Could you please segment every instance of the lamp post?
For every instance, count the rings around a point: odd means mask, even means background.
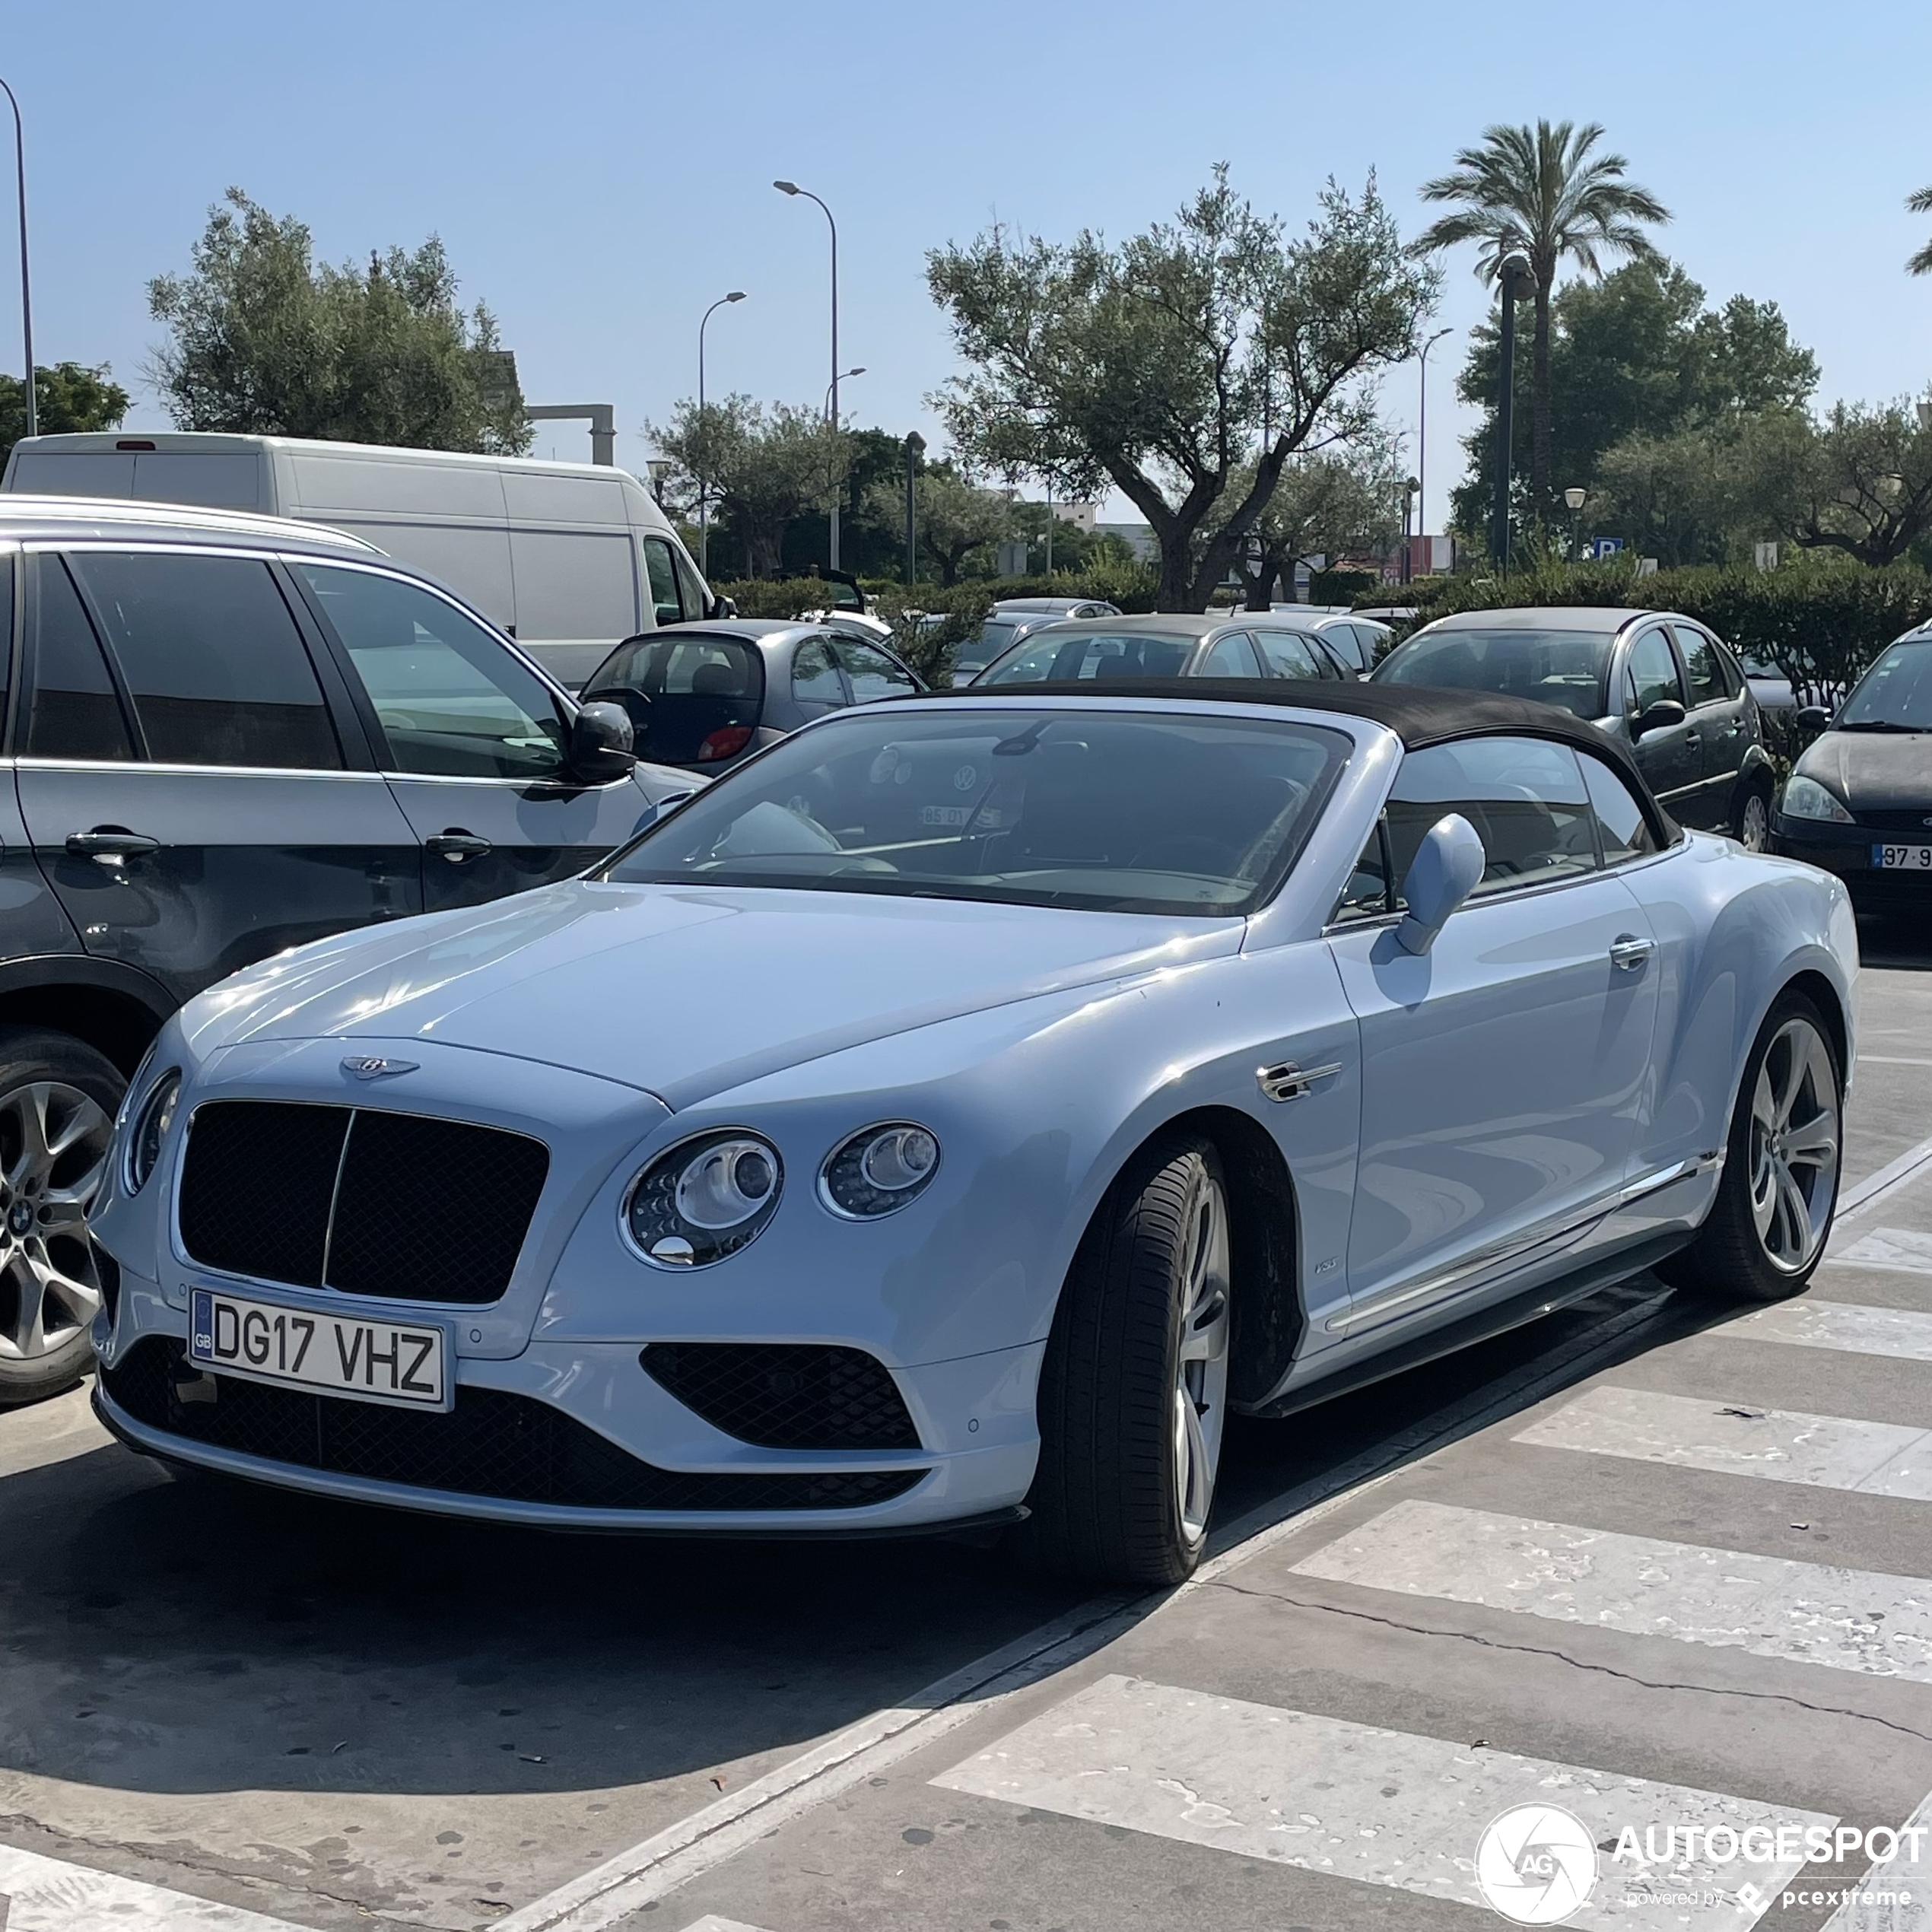
[[[839,426],[839,418],[834,404],[834,400],[838,382],[853,379],[866,373],[866,366],[860,365],[847,370],[836,377],[827,392],[825,409],[828,420],[835,429]]]
[[[24,384],[25,435],[30,437],[37,434],[37,402],[33,345],[29,265],[27,197],[24,178],[24,127],[17,100],[9,84],[0,78],[0,90],[4,90],[11,107],[16,129],[16,152],[23,333],[25,368]]]
[[[1422,486],[1419,476],[1411,476],[1403,485],[1403,548],[1401,581],[1405,584],[1411,581],[1413,575],[1411,526],[1412,507],[1416,504]]]
[[[698,335],[697,383],[698,424],[701,449],[704,431],[704,412],[706,406],[706,378],[705,347],[706,332],[710,317],[718,308],[745,300],[745,291],[733,291],[713,303],[703,314]],[[699,569],[701,575],[708,575],[708,478],[699,476],[700,546]]]
[[[917,577],[915,479],[918,466],[926,447],[923,437],[916,430],[907,433],[904,446],[905,459],[906,561],[906,580],[909,589],[915,584]]]
[[[653,459],[647,461],[647,466],[654,499],[660,508],[663,507],[665,486],[675,466],[669,459]]]
[[[1501,304],[1499,337],[1500,366],[1497,433],[1497,472],[1491,542],[1492,558],[1499,569],[1507,571],[1509,559],[1515,304],[1533,278],[1528,262],[1520,256],[1511,256],[1501,262],[1497,272]]]
[[[1570,560],[1573,564],[1578,559],[1577,539],[1580,513],[1587,497],[1587,490],[1581,487],[1572,486],[1564,490],[1564,500],[1571,513],[1571,524],[1569,548]]]
[[[1428,357],[1435,344],[1454,332],[1447,326],[1425,340],[1419,353],[1419,392],[1418,459],[1416,471],[1416,488],[1419,501],[1418,517],[1422,534],[1427,534],[1426,477],[1426,378]]]
[[[828,391],[828,415],[835,426],[838,416],[837,396],[840,377],[838,338],[837,231],[833,213],[821,197],[789,180],[778,179],[773,184],[778,191],[790,197],[802,196],[815,202],[827,217],[831,237],[831,361],[832,377]],[[839,507],[835,499],[831,508],[829,523],[829,561],[831,568],[838,569],[840,561]]]

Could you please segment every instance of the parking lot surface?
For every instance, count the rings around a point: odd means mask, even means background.
[[[1906,1932],[1932,1924],[1932,1856],[1912,1907],[1842,1907],[1828,1895],[1865,1874],[1863,1854],[1803,1867],[1682,1856],[1640,1868],[1611,1853],[1623,1826],[1902,1826],[1932,1793],[1932,980],[1923,953],[1871,936],[1839,1231],[1808,1295],[1762,1313],[1711,1307],[1639,1276],[1498,1342],[1231,1441],[1210,1563],[1180,1592],[1096,1599],[1017,1573],[996,1549],[952,1542],[748,1545],[567,1538],[365,1511],[265,1491],[179,1482],[107,1440],[79,1392],[0,1419],[0,1919],[8,1932],[174,1924],[238,1932],[386,1925],[833,1932],[834,1928],[1447,1928],[1498,1923],[1476,1889],[1476,1842],[1491,1819],[1526,1798],[1562,1804],[1606,1848],[1579,1924]]]

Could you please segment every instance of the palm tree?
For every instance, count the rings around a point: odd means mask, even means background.
[[[1593,153],[1606,132],[1600,125],[1539,121],[1535,127],[1495,126],[1486,129],[1481,145],[1459,151],[1454,172],[1425,183],[1420,191],[1425,201],[1461,204],[1434,223],[1414,244],[1417,253],[1432,253],[1471,240],[1482,244],[1476,272],[1493,284],[1505,260],[1517,254],[1527,259],[1534,280],[1535,309],[1532,379],[1531,499],[1540,518],[1552,510],[1552,412],[1549,338],[1552,295],[1559,268],[1565,256],[1574,257],[1591,275],[1599,273],[1601,256],[1656,256],[1641,224],[1668,222],[1670,211],[1648,191],[1624,180],[1627,163],[1621,155]]]
[[[1909,259],[1907,265],[1908,272],[1914,275],[1932,275],[1932,242],[1929,242]],[[1932,214],[1932,186],[1910,195],[1906,204],[1909,211],[1918,214]]]

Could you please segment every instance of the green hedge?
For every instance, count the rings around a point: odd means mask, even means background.
[[[1387,601],[1390,594],[1382,578],[1376,572],[1332,568],[1311,571],[1309,580],[1309,602],[1317,605],[1343,605],[1357,602]]]
[[[1453,612],[1527,605],[1596,605],[1676,610],[1705,624],[1738,651],[1775,665],[1790,678],[1802,701],[1822,701],[1854,681],[1883,647],[1902,632],[1932,619],[1932,575],[1911,564],[1875,569],[1832,559],[1802,558],[1772,571],[1715,567],[1680,567],[1638,579],[1632,563],[1617,560],[1580,566],[1549,565],[1500,577],[1467,574],[1412,583],[1404,594],[1418,609],[1417,624]],[[1357,604],[1389,600],[1385,587]]]

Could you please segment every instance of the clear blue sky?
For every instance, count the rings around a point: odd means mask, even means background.
[[[1250,1],[974,5],[555,0],[336,0],[324,8],[209,1],[25,6],[15,0],[0,54],[27,116],[38,359],[105,361],[139,394],[133,422],[163,422],[138,375],[149,343],[146,278],[185,265],[208,207],[230,183],[311,225],[319,254],[337,260],[440,233],[465,288],[495,309],[532,401],[614,401],[621,462],[642,465],[644,424],[693,391],[697,317],[726,288],[750,293],[710,329],[711,388],[817,404],[828,377],[825,226],[816,208],[772,190],[775,176],[815,188],[840,216],[844,360],[869,370],[844,392],[848,421],[936,433],[923,401],[952,367],[948,335],[923,288],[923,250],[999,219],[1060,238],[1086,224],[1121,235],[1171,211],[1222,158],[1256,203],[1299,223],[1327,173],[1357,186],[1371,167],[1407,227],[1421,224],[1414,189],[1493,120],[1594,117],[1677,218],[1661,240],[1718,300],[1738,291],[1776,300],[1822,364],[1824,399],[1923,393],[1932,374],[1932,278],[1909,280],[1902,264],[1932,227],[1902,205],[1932,176],[1932,5],[1895,0],[1822,9],[1785,0],[1624,0],[1615,5],[1335,6]],[[1462,464],[1449,376],[1484,300],[1465,260],[1452,260],[1441,320],[1457,329],[1431,358],[1430,526]],[[0,211],[0,367],[19,367],[10,223]],[[1385,413],[1413,431],[1414,368],[1388,379]],[[573,425],[542,426],[539,453],[588,454]]]

